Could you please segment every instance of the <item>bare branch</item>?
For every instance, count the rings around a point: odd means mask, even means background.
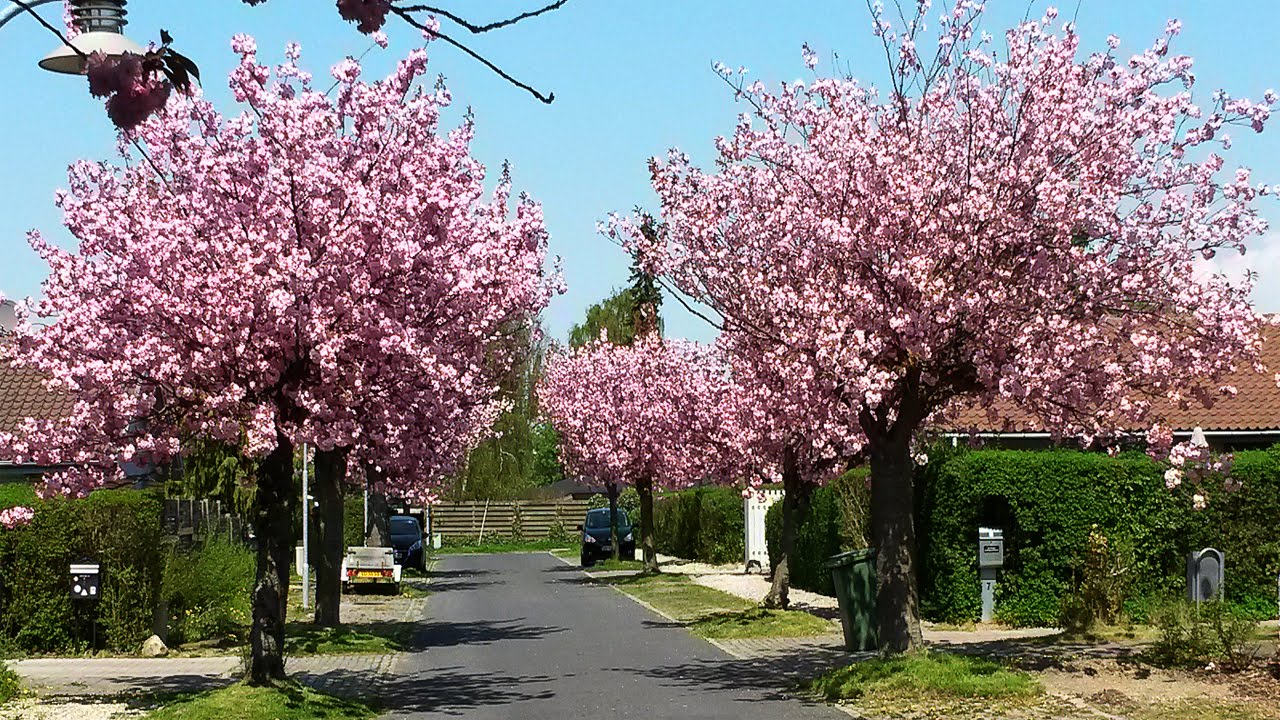
[[[23,0],[10,0],[24,10],[33,17],[44,27],[60,39],[65,45],[73,50],[77,55],[83,59],[87,59],[87,55],[78,48],[74,46],[62,32],[34,11],[33,7]]]
[[[484,65],[500,77],[518,88],[524,90],[546,105],[554,102],[554,93],[545,95],[529,85],[518,80],[475,51],[449,36],[427,26],[422,22],[413,17],[408,9],[393,7],[392,11],[413,27],[428,33],[435,38],[441,39],[459,49]]]
[[[400,7],[395,9],[404,13],[423,12],[435,14],[450,20],[474,34],[482,33],[513,25],[523,20],[535,17],[556,10],[566,4],[570,0],[558,0],[536,10],[528,11],[507,19],[482,25],[472,23],[444,9],[428,5],[413,5]]]

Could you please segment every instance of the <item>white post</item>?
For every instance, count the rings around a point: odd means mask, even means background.
[[[367,543],[367,538],[369,530],[369,482],[367,476],[364,489],[363,522],[363,533],[361,541],[362,545]]]
[[[302,501],[303,511],[302,524],[303,546],[303,564],[301,569],[302,581],[302,609],[309,609],[309,527],[310,497],[308,491],[308,446],[305,442],[303,446],[302,471]]]

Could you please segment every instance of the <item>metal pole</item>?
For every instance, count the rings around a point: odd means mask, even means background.
[[[366,480],[364,490],[363,523],[363,529],[362,544],[367,543],[367,539],[369,532],[369,480],[366,473]]]
[[[26,13],[26,9],[18,5],[13,5],[0,12],[0,27],[2,27],[17,16]],[[54,2],[59,0],[24,0],[27,6],[33,9],[36,7]]]
[[[302,525],[303,543],[302,587],[302,609],[309,609],[309,515],[311,507],[310,498],[308,491],[308,446],[305,442],[303,446],[302,471],[302,487],[303,509]]]

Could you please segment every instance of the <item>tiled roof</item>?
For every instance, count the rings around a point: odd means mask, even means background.
[[[48,419],[55,419],[71,413],[71,401],[68,396],[49,392],[44,386],[40,375],[34,371],[17,368],[4,361],[0,361],[0,431],[13,430],[22,419],[29,417]]]
[[[1239,392],[1233,397],[1217,397],[1211,407],[1205,407],[1193,399],[1186,410],[1174,407],[1165,416],[1174,430],[1190,430],[1198,426],[1207,431],[1280,431],[1280,388],[1276,385],[1274,374],[1280,371],[1280,325],[1263,325],[1262,361],[1269,370],[1261,374],[1253,372],[1252,368],[1245,368],[1225,378],[1223,384],[1234,385]],[[966,407],[939,430],[943,431],[992,433],[1009,432],[1037,432],[1045,430],[1036,420],[1007,401],[999,400],[994,407],[999,421],[993,422],[984,407]]]

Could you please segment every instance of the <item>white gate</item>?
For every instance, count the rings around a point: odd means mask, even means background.
[[[769,508],[783,497],[784,493],[779,489],[769,489],[752,493],[744,499],[745,531],[745,568],[748,573],[754,568],[766,573],[770,567],[769,555],[765,537],[765,517]]]

